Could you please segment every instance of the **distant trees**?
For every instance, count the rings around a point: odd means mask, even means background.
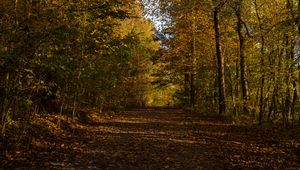
[[[72,110],[73,116],[76,117],[77,109],[84,105],[92,105],[102,110],[105,109],[114,110],[134,104],[143,105],[145,87],[148,83],[146,78],[151,56],[158,49],[159,44],[153,40],[154,29],[152,25],[143,18],[142,7],[138,1],[123,1],[115,0],[111,1],[99,0],[77,1],[54,0],[46,1],[18,1],[2,0],[0,8],[0,108],[2,135],[8,124],[19,121],[28,120],[34,113],[47,112],[60,113],[66,110]]]

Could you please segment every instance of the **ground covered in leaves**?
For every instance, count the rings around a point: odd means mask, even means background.
[[[206,118],[177,109],[157,108],[150,108],[146,109],[135,109],[119,113],[91,113],[89,122],[73,123],[64,116],[42,115],[36,117],[34,122],[26,126],[31,127],[14,134],[9,133],[1,139],[0,169],[46,169],[145,169],[300,169],[300,129],[284,130],[280,127],[264,128],[253,126],[242,126]]]

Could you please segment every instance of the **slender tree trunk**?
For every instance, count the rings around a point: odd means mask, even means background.
[[[289,86],[288,87],[289,91],[288,96],[289,94],[289,105],[288,112],[289,120],[291,117],[292,125],[293,126],[294,126],[295,112],[295,104],[298,96],[297,92],[297,88],[296,79],[293,75],[295,64],[294,65],[295,57],[294,59],[295,54],[294,50],[295,46],[295,42],[293,41],[291,42],[290,51],[290,58],[289,58],[291,62],[289,65],[289,83],[293,84],[291,90]],[[289,93],[293,93],[292,95]]]
[[[261,68],[262,72],[261,72],[262,74],[260,86],[260,93],[259,110],[259,124],[261,125],[263,120],[264,114],[264,88],[265,80],[265,76],[263,68],[265,67],[264,58],[264,39],[262,35],[262,40],[261,55],[262,55],[261,58]]]
[[[195,5],[195,0],[193,2],[193,25],[192,36],[193,40],[192,47],[192,55],[190,63],[191,64],[190,85],[190,103],[192,108],[194,108],[195,104],[195,86],[194,82],[195,76],[195,66],[194,61],[196,57],[196,37],[195,33],[196,25],[196,19],[194,11]]]
[[[190,87],[190,103],[192,108],[194,108],[195,104],[195,87],[194,83],[195,75],[194,73],[191,73],[190,78],[191,76]]]
[[[294,90],[293,94],[292,107],[291,111],[292,121],[292,126],[294,126],[295,116],[295,105],[298,98],[298,94],[297,87],[296,78],[293,78],[293,92]],[[297,11],[297,17],[295,21],[297,26],[298,32],[298,39],[300,36],[300,17],[299,19],[300,15],[300,0],[298,0]],[[299,40],[298,40],[296,42],[299,46]],[[299,69],[298,70],[298,72],[300,68],[299,66],[295,68]],[[299,73],[298,80],[299,82],[300,76],[300,75]]]
[[[286,104],[285,109],[286,107],[287,120],[287,124],[289,124],[289,121],[293,107],[293,95],[291,95],[291,92],[294,92],[292,87],[292,89],[291,90],[290,84],[292,84],[294,88],[294,82],[292,79],[293,69],[294,65],[293,61],[294,63],[294,42],[292,41],[289,47],[289,40],[287,35],[286,38],[286,49],[287,65],[286,63],[287,74],[286,87],[287,85],[286,98]]]
[[[271,55],[269,55],[268,61],[270,66],[275,66],[277,65],[278,68],[275,68],[274,67],[272,71],[271,69],[271,75],[269,76],[270,78],[270,82],[274,82],[270,84],[273,85],[272,94],[271,102],[269,107],[268,120],[272,121],[271,120],[271,116],[277,114],[278,110],[278,100],[279,84],[280,83],[277,76],[277,72],[281,71],[278,69],[279,68],[281,67],[281,55],[279,55],[279,60],[278,64],[276,62],[274,58],[273,59]],[[279,51],[278,53],[280,53]],[[271,86],[270,87],[271,89]]]
[[[264,114],[264,88],[265,80],[265,76],[263,68],[265,67],[264,58],[264,38],[262,35],[261,39],[262,43],[261,52],[261,71],[262,75],[260,85],[260,93],[259,110],[259,125],[261,125],[263,120]]]
[[[73,104],[72,109],[73,107],[72,112],[72,119],[75,120],[76,114],[77,100],[77,92],[75,92],[75,95],[73,100]],[[78,90],[78,88],[75,89]]]
[[[248,96],[247,91],[248,91],[247,87],[246,76],[246,68],[245,57],[246,59],[245,52],[245,38],[243,34],[243,25],[241,16],[242,0],[238,0],[237,3],[236,10],[235,8],[237,20],[237,31],[239,39],[239,55],[240,61],[241,85],[242,94],[243,104],[243,109],[244,113],[248,113],[247,104]]]
[[[2,126],[1,133],[3,136],[5,135],[6,127],[7,120],[9,115],[9,108],[10,108],[8,92],[9,86],[10,74],[7,72],[5,84],[5,96],[2,104],[1,113],[2,114],[1,118],[1,122]]]
[[[294,92],[292,104],[292,109],[291,113],[292,117],[292,124],[294,127],[295,115],[295,104],[298,98],[297,86],[295,78],[293,81],[293,88]],[[298,31],[298,39],[300,36],[300,0],[298,0],[297,13],[297,19],[295,21],[297,25]],[[299,73],[298,80],[300,79],[300,75]],[[298,46],[299,44],[299,40],[297,40]],[[300,68],[298,65],[297,69],[299,70]]]
[[[259,14],[257,2],[258,1],[254,0],[255,9],[256,13],[256,16],[258,20],[260,32],[261,45],[260,54],[261,52],[261,57],[260,64],[262,77],[261,78],[260,87],[259,112],[259,125],[261,125],[263,120],[264,114],[264,90],[265,78],[264,69],[263,69],[265,66],[264,56],[265,38],[263,33],[263,29],[260,15]]]
[[[184,76],[184,100],[185,104],[189,104],[190,90],[190,84],[191,86],[190,79],[190,75],[189,73],[185,73]]]
[[[218,65],[218,79],[219,97],[219,114],[225,114],[226,110],[226,105],[225,98],[226,94],[225,85],[225,73],[224,62],[224,58],[221,54],[220,36],[219,21],[219,8],[217,7],[216,6],[213,12],[214,25],[215,37],[216,49],[216,53]]]
[[[293,82],[293,97],[291,107],[291,111],[292,123],[292,127],[294,127],[295,119],[295,105],[298,98],[297,85],[295,79]]]
[[[240,108],[236,101],[239,99],[239,69],[240,71],[239,66],[239,56],[238,58],[237,56],[235,65],[236,69],[236,74],[235,89],[235,96],[234,111],[235,115],[238,115],[239,109],[240,111],[239,107]]]

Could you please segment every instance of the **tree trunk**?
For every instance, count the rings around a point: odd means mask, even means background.
[[[225,95],[226,97],[225,84],[225,73],[224,62],[224,58],[221,54],[220,38],[219,21],[219,9],[216,7],[213,12],[214,26],[215,34],[216,52],[217,59],[218,65],[218,79],[219,97],[219,114],[225,114],[226,108]]]
[[[195,75],[195,71],[194,67],[195,67],[194,61],[196,57],[196,37],[195,33],[196,25],[196,19],[194,11],[195,5],[195,1],[193,1],[193,25],[192,36],[193,40],[192,47],[192,54],[190,64],[191,64],[190,85],[190,103],[192,108],[194,108],[195,104],[195,87],[194,83]]]
[[[262,77],[261,78],[260,87],[260,91],[259,108],[259,125],[261,125],[263,120],[264,114],[264,92],[265,76],[263,68],[265,67],[264,54],[265,38],[263,33],[263,29],[260,14],[259,16],[258,6],[256,0],[254,2],[256,14],[256,16],[258,20],[260,32],[261,46],[260,52],[261,54],[261,59],[260,64]]]
[[[236,69],[236,75],[235,90],[235,96],[236,100],[235,98],[234,109],[234,114],[237,115],[238,115],[238,113],[240,109],[239,104],[238,105],[236,101],[239,99],[239,76],[240,78],[239,73],[239,69],[240,71],[239,66],[239,57],[237,56],[235,65]]]
[[[291,42],[290,51],[290,56],[288,56],[291,62],[292,63],[288,62],[289,66],[288,64],[289,70],[288,74],[289,79],[288,83],[290,84],[291,82],[292,86],[292,88],[291,90],[289,86],[286,88],[288,88],[289,102],[288,112],[289,120],[291,117],[292,122],[292,126],[294,126],[294,121],[295,117],[294,113],[295,113],[294,109],[297,98],[297,88],[296,79],[293,75],[295,64],[294,65],[295,57],[294,59],[295,54],[294,50],[296,43],[295,45],[295,41],[293,41]],[[293,93],[292,95],[289,93]]]
[[[297,89],[296,81],[293,81],[293,88],[294,92],[293,93],[293,97],[291,107],[291,111],[292,123],[292,127],[294,127],[295,119],[295,105],[298,98],[298,94]]]
[[[248,97],[247,90],[246,74],[245,53],[245,38],[243,34],[243,25],[241,15],[242,0],[238,0],[237,3],[236,10],[235,8],[237,20],[237,31],[239,39],[239,55],[240,61],[241,85],[242,93],[243,105],[243,109],[244,113],[248,113],[247,104]]]
[[[264,58],[264,39],[262,35],[262,39],[261,56],[261,71],[262,75],[260,85],[260,93],[259,110],[259,125],[261,125],[263,120],[264,114],[264,91],[265,77],[263,68],[265,67]]]
[[[184,101],[185,103],[183,104],[187,104],[189,103],[190,89],[190,84],[191,86],[190,79],[190,75],[189,73],[185,73],[184,78]]]
[[[195,76],[192,72],[190,76],[191,77],[190,86],[190,103],[192,108],[194,108],[195,104],[195,87],[194,82]]]

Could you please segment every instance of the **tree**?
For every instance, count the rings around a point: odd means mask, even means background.
[[[221,53],[220,37],[219,22],[219,13],[222,7],[226,2],[226,1],[221,2],[213,1],[213,17],[215,34],[216,54],[218,65],[218,78],[219,98],[219,113],[220,115],[225,113],[226,111],[226,100],[225,73],[225,67],[224,58]]]
[[[193,91],[190,85],[194,84],[195,94],[195,110],[211,110],[219,109],[219,113],[234,112],[234,116],[239,116],[238,112],[251,113],[246,115],[257,120],[261,125],[267,117],[268,122],[279,118],[287,126],[290,121],[294,122],[295,116],[295,108],[298,104],[298,88],[299,70],[297,62],[298,47],[299,25],[298,19],[299,3],[295,1],[287,0],[278,1],[242,0],[214,1],[174,1],[162,0],[161,4],[162,12],[166,13],[169,21],[165,31],[170,35],[161,62],[166,67],[161,67],[162,73],[171,74],[173,78],[165,81],[179,86],[176,96],[185,106],[191,102],[187,102]],[[191,81],[190,72],[195,76]],[[214,57],[216,57],[216,67]]]
[[[39,1],[13,1],[3,0],[1,8],[0,43],[0,86],[1,92],[0,99],[0,109],[2,133],[4,135],[8,122],[29,121],[33,113],[48,112],[60,113],[72,111],[74,119],[81,112],[80,108],[84,108],[88,105],[96,107],[101,110],[105,109],[116,110],[128,106],[130,95],[126,92],[137,94],[140,102],[146,87],[139,85],[144,83],[147,74],[151,56],[158,47],[158,43],[153,40],[153,26],[143,18],[141,4],[137,1],[122,1],[116,0],[110,1],[100,0],[78,1],[71,2],[63,0]],[[119,25],[122,25],[122,37],[118,31]],[[138,85],[140,90],[135,91]],[[125,25],[123,21],[131,24]]]
[[[242,19],[242,12],[241,12],[243,9],[243,0],[238,0],[234,2],[235,4],[234,8],[236,17],[237,19],[237,30],[239,41],[239,52],[240,70],[241,84],[243,103],[243,109],[246,114],[248,111],[246,104],[247,106],[248,95],[246,75],[247,72],[246,67],[246,63],[245,58],[246,60],[245,51],[245,38],[243,28],[246,27],[247,27]]]

